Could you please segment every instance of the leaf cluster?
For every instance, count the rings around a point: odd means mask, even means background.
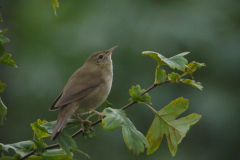
[[[84,155],[87,160],[91,159],[89,155],[78,149],[77,142],[72,138],[79,134],[83,133],[84,138],[96,136],[93,126],[100,123],[105,131],[111,131],[119,127],[122,127],[122,132],[123,140],[130,151],[137,155],[144,152],[144,149],[147,148],[147,155],[154,153],[160,147],[164,135],[166,135],[169,150],[173,157],[175,156],[177,151],[178,145],[189,131],[191,127],[200,120],[201,116],[195,113],[193,113],[185,117],[178,118],[180,114],[186,111],[189,106],[189,101],[181,97],[173,101],[169,104],[158,111],[151,106],[151,97],[148,92],[152,89],[158,86],[170,82],[171,84],[178,83],[187,84],[198,89],[202,90],[203,88],[201,83],[194,80],[193,73],[205,65],[204,63],[194,62],[189,63],[185,56],[190,53],[188,52],[181,53],[169,58],[167,58],[156,52],[146,51],[141,54],[151,56],[157,63],[154,82],[152,86],[146,90],[141,88],[140,85],[133,86],[129,91],[130,99],[129,98],[130,103],[120,109],[112,109],[113,105],[106,100],[105,103],[106,107],[103,112],[104,118],[91,124],[87,122],[83,124],[77,120],[73,119],[69,120],[61,132],[57,139],[58,144],[50,145],[44,142],[45,138],[50,137],[56,124],[56,121],[48,122],[45,120],[38,119],[37,122],[31,123],[30,125],[34,132],[33,140],[31,140],[10,144],[4,144],[0,143],[0,150],[6,152],[13,150],[16,154],[12,157],[4,156],[3,152],[0,160],[19,160],[23,159],[34,160],[74,160],[73,156],[73,152],[78,152]],[[137,103],[144,105],[153,111],[154,115],[154,119],[145,137],[135,126],[127,116],[124,110],[130,106]],[[5,53],[4,43],[7,43],[11,41],[3,35],[7,30],[0,31],[0,62],[12,66],[17,67],[15,62],[11,58],[11,54]],[[3,121],[6,119],[7,109],[0,97],[0,109],[1,125],[3,125]],[[178,71],[167,74],[160,66],[165,65]],[[58,0],[51,0],[52,6],[56,16],[56,10],[59,6]],[[67,133],[69,130],[79,128],[84,125],[84,129],[81,129],[73,135],[71,136]],[[0,93],[6,89],[6,85],[0,81]],[[2,17],[0,13],[0,22],[3,22]],[[52,149],[56,147],[60,147],[60,149]],[[189,78],[182,78],[185,76],[189,76]],[[88,119],[96,114],[94,114],[88,117]]]

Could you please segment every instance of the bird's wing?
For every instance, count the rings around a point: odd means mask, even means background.
[[[101,78],[101,73],[100,68],[97,67],[97,68],[91,70],[91,72],[90,72],[86,70],[82,67],[72,75],[59,97],[57,98],[50,109],[50,110],[54,110],[60,107],[80,99],[88,95],[100,85],[104,82],[103,81]]]

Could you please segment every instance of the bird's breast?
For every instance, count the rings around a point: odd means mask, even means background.
[[[75,102],[76,113],[78,114],[82,114],[87,113],[91,111],[91,109],[94,109],[101,105],[105,100],[108,96],[110,92],[112,84],[112,74],[105,74],[107,75],[102,74],[103,82],[98,86],[89,94],[85,97]]]

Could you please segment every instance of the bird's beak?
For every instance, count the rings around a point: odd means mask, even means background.
[[[112,48],[108,50],[108,54],[110,54],[119,46],[116,46],[112,47]]]

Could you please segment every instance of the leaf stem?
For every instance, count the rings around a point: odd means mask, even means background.
[[[140,104],[146,105],[148,107],[156,114],[160,117],[160,116],[156,110],[149,105],[143,102],[137,102]]]
[[[166,80],[165,82],[157,84],[154,84],[147,89],[146,91],[141,94],[142,95],[146,94],[147,93],[154,88],[155,88],[160,85],[170,82],[170,80]],[[36,151],[37,150],[33,150],[27,154],[19,159],[19,160],[23,160],[29,157],[35,153]],[[124,110],[133,105],[139,102],[136,101],[134,101],[129,103],[120,109]],[[60,146],[58,145],[60,144],[52,144],[54,145],[50,145],[44,148],[44,150],[47,150],[52,149]],[[71,136],[73,138],[77,136],[78,135],[84,131],[81,129],[78,130],[78,131]],[[103,120],[100,120],[96,121],[94,123],[93,122],[91,126],[94,126],[101,122]],[[144,103],[146,105],[154,111],[155,111],[152,107]],[[159,113],[153,112],[157,114]],[[90,119],[91,114],[89,117]]]

